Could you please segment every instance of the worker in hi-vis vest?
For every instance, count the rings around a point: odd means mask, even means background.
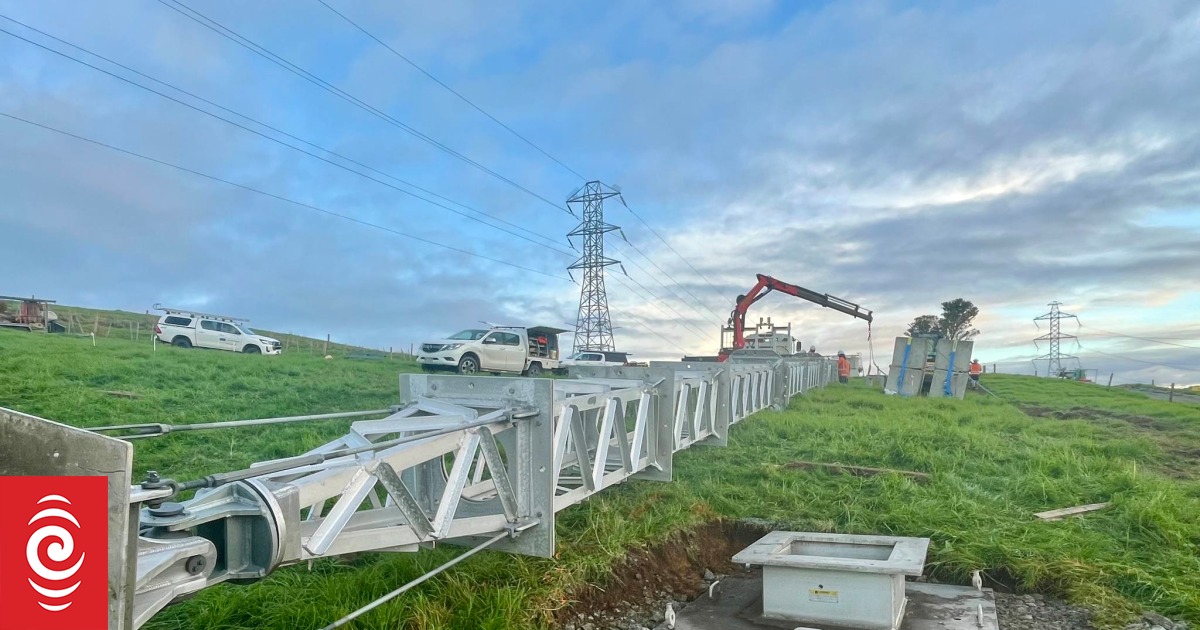
[[[969,374],[970,378],[973,383],[978,383],[981,374],[983,370],[983,366],[979,363],[977,359],[973,359],[969,369]]]
[[[851,367],[850,363],[843,351],[838,351],[838,377],[840,383],[848,383]]]

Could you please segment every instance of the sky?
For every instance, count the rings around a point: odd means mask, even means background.
[[[577,254],[564,236],[577,225],[564,201],[588,179],[619,187],[625,204],[609,199],[604,218],[623,230],[609,234],[607,288],[617,347],[645,360],[716,353],[721,323],[758,272],[858,303],[875,312],[870,338],[864,322],[785,296],[769,296],[747,318],[770,317],[820,352],[861,352],[887,368],[894,338],[916,317],[960,296],[979,306],[974,356],[1007,372],[1034,373],[1033,358],[1048,351],[1033,320],[1058,300],[1068,314],[1063,349],[1106,382],[1200,383],[1200,72],[1200,5],[1190,1],[786,2],[769,0],[468,2],[129,0],[100,3],[0,0],[0,273],[0,294],[35,294],[75,305],[143,312],[157,303],[249,318],[254,326],[378,348],[402,348],[485,322],[558,325],[574,323],[580,291],[565,270]],[[334,9],[392,48],[372,40]]]

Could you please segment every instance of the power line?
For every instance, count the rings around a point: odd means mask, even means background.
[[[132,80],[4,29],[0,28],[0,32],[139,88],[280,145],[304,154],[419,200],[525,240],[533,244],[567,257],[575,256],[570,252],[538,242],[370,176],[324,157],[305,150]],[[555,242],[551,238],[433,192],[241,113],[167,82],[1,14],[5,19],[62,44],[74,48],[94,57],[267,129],[371,171],[519,230],[550,242]],[[19,118],[11,116],[16,119],[137,157],[309,208],[343,218],[456,251],[469,252],[417,237],[291,200],[117,147]],[[658,304],[660,300],[648,287],[629,276],[629,280],[652,298],[641,298],[665,315],[669,316]],[[670,304],[666,304],[682,325],[697,336],[706,339],[706,334],[688,322],[686,317]],[[539,272],[484,256],[477,257],[556,278],[561,277]],[[656,281],[676,299],[684,303],[688,302],[655,277]],[[661,271],[659,267],[634,245],[629,243],[640,254]],[[649,276],[654,276],[635,262],[631,262]]]
[[[626,209],[672,252],[706,283],[722,300],[727,300],[705,275],[694,266],[685,258],[648,223],[624,201],[623,196],[621,200]],[[734,300],[728,300],[730,304]]]
[[[559,159],[552,155],[500,120],[442,81],[363,27],[331,6],[324,0],[316,0],[322,5],[412,67],[509,132],[566,170],[582,180],[586,180],[586,178]]]
[[[0,32],[144,90],[258,136],[314,158],[434,206],[533,243],[542,245],[524,236],[492,224],[373,177],[324,157],[305,150],[156,90],[7,30],[0,27]],[[61,39],[6,16],[0,15],[4,19],[162,85],[309,146],[376,173],[504,224],[546,240],[553,241],[549,238],[516,224],[448,198],[412,183],[262,122],[188,91],[119,63],[87,49]]]
[[[687,302],[672,289],[655,275],[651,273],[624,252],[619,247],[613,246],[617,253],[625,257],[625,260],[651,278],[674,298],[686,304]],[[694,304],[691,308],[694,312],[702,317],[706,317]],[[711,313],[713,312],[697,300],[696,303],[703,307]],[[718,325],[725,323],[718,319]],[[692,296],[694,300],[696,296]]]
[[[1200,347],[1174,343],[1169,342],[1157,339],[1142,337],[1118,333],[1080,324],[1081,327],[1100,332],[1117,337],[1120,337],[1145,341],[1183,348],[1200,350]]]
[[[648,255],[625,237],[622,231],[622,236],[627,244],[644,259],[651,265],[670,280],[671,280],[701,306],[717,319],[719,325],[723,325],[727,318],[722,316],[710,308],[685,285],[677,280],[664,270]],[[647,270],[647,275],[651,275]]]
[[[670,308],[683,327],[688,329],[690,333],[706,341],[710,340],[708,335],[702,331],[688,323],[685,318],[665,301],[648,298],[637,291],[624,282],[620,276],[614,275],[612,279],[638,297],[643,303],[651,306],[668,318],[673,317],[660,306],[660,302]],[[646,293],[652,296],[655,294],[631,277],[626,276],[627,279]]]
[[[560,211],[567,212],[563,207],[470,158],[337,87],[212,19],[178,0],[158,0],[159,3],[288,71],[399,128],[413,136],[529,195]]]
[[[1098,354],[1114,358],[1150,365],[1194,373],[1200,373],[1200,369],[1190,368],[1155,362],[1142,360],[1120,355],[1112,354],[1097,350],[1084,348],[1080,345],[1084,350],[1086,354]]]
[[[566,281],[571,281],[563,277],[441,243],[387,227],[265,191],[186,167],[152,157],[60,129],[23,118],[0,110],[1,116],[84,142],[157,164],[241,189],[326,215],[342,219],[416,241],[435,246],[535,274]]]
[[[653,331],[651,325],[643,319],[630,312],[625,312],[624,314],[618,315],[615,319],[627,318],[639,325],[642,330],[652,334]],[[658,338],[670,345],[684,354],[688,354],[688,350],[664,336],[659,335]]]

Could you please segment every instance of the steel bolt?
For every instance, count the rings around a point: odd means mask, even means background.
[[[201,555],[197,555],[188,558],[185,563],[185,570],[190,574],[194,575],[202,573],[205,569],[207,565],[207,561],[205,557]]]

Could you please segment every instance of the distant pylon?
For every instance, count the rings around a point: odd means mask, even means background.
[[[1049,312],[1033,319],[1035,323],[1039,321],[1050,321],[1050,329],[1048,333],[1036,338],[1034,341],[1049,341],[1050,346],[1048,353],[1035,358],[1034,361],[1047,360],[1047,376],[1057,377],[1063,372],[1062,359],[1074,359],[1078,362],[1078,357],[1071,355],[1065,355],[1061,354],[1060,346],[1063,339],[1078,339],[1073,335],[1061,333],[1061,319],[1079,319],[1075,315],[1061,312],[1059,308],[1062,303],[1055,301],[1049,304],[1050,308]]]
[[[604,237],[606,233],[618,230],[617,226],[605,223],[603,213],[603,200],[621,194],[599,181],[589,181],[567,201],[569,207],[575,206],[581,210],[582,222],[568,234],[568,238],[579,236],[583,238],[582,254],[567,270],[583,270],[583,275],[574,341],[574,350],[614,350],[615,346],[604,281],[604,268],[620,262],[604,256]]]

